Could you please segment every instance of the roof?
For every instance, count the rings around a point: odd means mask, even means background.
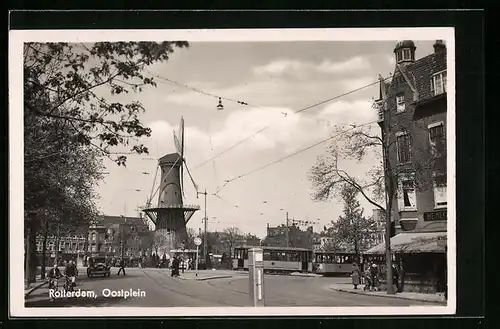
[[[137,217],[114,216],[113,216],[100,216],[99,219],[101,220],[100,223],[105,226],[109,226],[115,224],[126,224],[138,226],[145,226],[143,218]]]
[[[423,101],[434,97],[431,92],[431,77],[435,74],[443,71],[447,69],[446,51],[439,51],[402,66],[402,69],[408,77],[410,81],[417,90],[419,95],[419,101]],[[393,80],[389,89],[390,94],[393,95],[399,92],[399,87],[402,83],[406,84],[403,76],[399,74],[394,76]]]
[[[419,232],[417,233],[401,233],[391,238],[391,251],[394,253],[446,253],[446,244],[447,232]],[[367,254],[385,254],[385,242],[378,245],[365,252]]]
[[[177,164],[179,165],[181,164],[181,160],[178,160],[182,157],[177,153],[172,153],[164,156],[159,159],[159,163],[175,163],[177,160]]]
[[[396,44],[394,52],[395,50],[402,48],[411,48],[415,49],[416,48],[414,42],[411,40],[402,40],[404,41],[400,41]]]
[[[256,246],[246,245],[242,245],[240,246],[235,247],[238,248],[242,248],[247,249],[256,248],[260,248],[264,250],[287,251],[312,251],[311,249],[303,248],[287,247],[283,247],[263,246]]]

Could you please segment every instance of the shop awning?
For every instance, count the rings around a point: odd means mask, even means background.
[[[447,233],[445,232],[420,232],[418,233],[401,233],[391,238],[391,249],[392,253],[446,253]],[[385,243],[382,243],[368,250],[365,254],[385,254]]]

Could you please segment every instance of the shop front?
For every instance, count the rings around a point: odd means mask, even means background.
[[[446,248],[447,236],[446,232],[419,232],[417,233],[401,233],[391,238],[391,252],[393,255],[393,260],[399,272],[399,283],[402,291],[429,293],[436,293],[445,292],[447,284],[447,261]],[[385,255],[385,244],[380,244],[367,251],[365,255]],[[386,279],[383,273],[380,280],[383,287],[386,283]]]

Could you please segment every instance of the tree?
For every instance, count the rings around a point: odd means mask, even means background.
[[[363,209],[357,199],[358,190],[349,184],[345,184],[342,188],[341,194],[344,204],[343,216],[339,216],[338,220],[335,223],[336,232],[340,242],[343,242],[352,248],[356,256],[356,261],[359,262],[360,250],[366,250],[368,245],[368,239],[373,233],[373,229],[374,221],[363,216]]]
[[[185,245],[185,249],[189,249],[193,250],[196,249],[196,244],[195,246],[194,239],[196,238],[197,234],[196,235],[196,230],[192,228],[187,228],[187,240]]]
[[[45,43],[26,43],[24,47],[24,100],[25,114],[37,117],[40,121],[49,118],[57,120],[72,128],[76,134],[76,141],[81,145],[92,146],[121,165],[125,165],[126,157],[123,150],[113,157],[113,149],[119,146],[131,146],[129,153],[147,153],[148,149],[138,142],[140,137],[149,137],[152,130],[142,125],[138,115],[146,110],[140,102],[133,101],[123,104],[119,96],[133,91],[140,92],[144,86],[157,86],[152,77],[143,74],[147,66],[168,60],[175,47],[188,47],[187,42],[156,42],[100,42],[92,44]],[[46,136],[40,136],[41,142],[45,141]],[[27,159],[33,161],[37,159]]]
[[[228,254],[230,258],[232,257],[234,248],[236,245],[237,241],[243,239],[244,235],[238,228],[234,227],[230,227],[223,230],[221,240],[222,238],[222,244],[223,250],[225,250]]]
[[[92,44],[44,43],[24,43],[24,118],[25,146],[24,150],[25,176],[25,209],[37,212],[39,221],[57,222],[58,231],[72,231],[96,217],[94,184],[102,178],[102,156],[107,156],[119,165],[125,165],[127,153],[147,153],[147,148],[138,141],[142,137],[150,137],[151,130],[143,126],[138,117],[145,109],[140,102],[132,101],[124,104],[119,95],[133,91],[140,92],[143,87],[156,85],[151,77],[144,76],[143,71],[148,65],[167,60],[175,47],[187,47],[187,42],[120,42],[115,43],[103,42]],[[46,231],[51,229],[52,225],[44,225]],[[129,146],[129,150],[117,149]]]

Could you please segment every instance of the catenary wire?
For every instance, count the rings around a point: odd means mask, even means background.
[[[219,192],[228,184],[234,181],[242,178],[249,175],[262,170],[272,165],[276,164],[306,151],[324,143],[350,131],[361,127],[370,125],[374,123],[378,122],[378,120],[373,121],[358,125],[350,128],[339,133],[319,141],[305,148],[301,149],[286,156],[273,161],[262,166],[235,177],[231,179],[225,181]]]

